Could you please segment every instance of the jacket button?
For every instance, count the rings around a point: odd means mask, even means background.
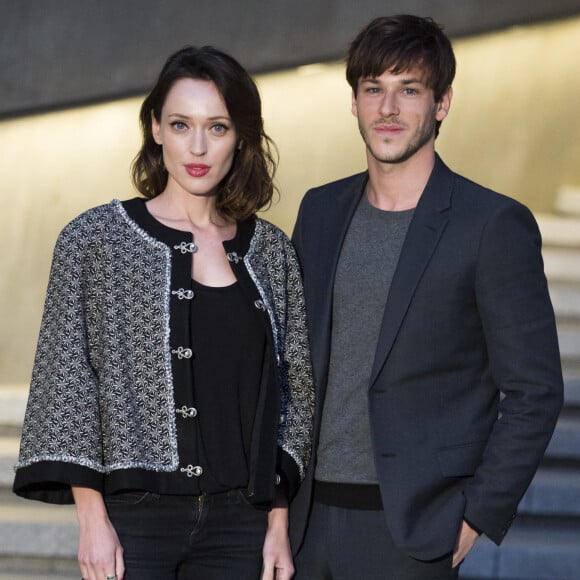
[[[192,357],[192,350],[189,348],[185,348],[181,346],[180,346],[176,349],[172,350],[172,354],[176,354],[178,357],[178,359],[188,359]]]
[[[190,478],[194,476],[198,477],[202,475],[203,473],[203,468],[200,466],[194,466],[190,464],[186,467],[180,469],[180,472],[184,473]]]
[[[191,253],[195,253],[198,249],[197,245],[193,242],[187,242],[183,241],[179,245],[175,245],[172,247],[176,250],[180,250],[181,254]]]
[[[190,300],[194,298],[194,294],[193,290],[181,288],[177,289],[179,290],[172,290],[171,294],[176,296],[180,300]]]
[[[180,415],[184,418],[195,418],[198,414],[198,412],[196,408],[192,407],[188,407],[184,404],[181,408],[177,408],[176,407],[175,412]]]

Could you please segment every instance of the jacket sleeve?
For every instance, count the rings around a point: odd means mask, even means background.
[[[55,248],[33,371],[29,397],[24,421],[19,460],[16,466],[15,493],[26,497],[59,503],[71,502],[70,484],[83,485],[99,489],[102,484],[102,449],[97,391],[97,378],[90,362],[84,311],[84,280],[86,232],[73,221],[60,235]]]
[[[298,484],[304,477],[311,453],[313,412],[314,408],[314,392],[306,315],[301,276],[296,254],[289,240],[285,239],[286,303],[285,330],[283,334],[283,359],[280,363],[281,387],[281,415],[278,434],[278,445],[283,451],[281,462],[282,470],[289,480],[290,498],[294,495]],[[298,470],[298,479],[287,475]],[[290,470],[290,460],[296,465]]]
[[[499,545],[515,516],[518,504],[532,479],[552,435],[563,400],[563,383],[554,315],[548,292],[541,254],[541,240],[537,225],[531,213],[521,204],[509,203],[501,206],[488,222],[481,241],[476,277],[476,300],[482,323],[489,357],[490,372],[502,395],[499,418],[495,423],[487,443],[480,466],[464,491],[466,499],[465,518]]]

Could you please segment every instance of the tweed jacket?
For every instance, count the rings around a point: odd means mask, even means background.
[[[128,215],[121,202],[116,200],[83,213],[64,228],[56,244],[37,350],[16,473],[34,465],[58,462],[82,466],[103,474],[134,468],[158,472],[175,472],[179,464],[176,429],[172,358],[178,353],[170,340],[170,300],[177,290],[171,287],[172,250],[188,251],[187,245],[171,247],[151,236]],[[274,378],[265,386],[270,396],[261,396],[256,423],[262,432],[254,434],[249,468],[266,475],[254,485],[263,490],[258,501],[269,500],[282,454],[302,479],[310,455],[311,419],[313,408],[312,377],[300,272],[291,243],[280,229],[256,217],[246,255],[227,253],[232,266],[244,267],[262,298],[257,305],[266,311],[270,324]],[[15,484],[15,493],[34,498],[21,489]],[[45,495],[34,499],[51,500]],[[275,419],[262,417],[272,413]]]

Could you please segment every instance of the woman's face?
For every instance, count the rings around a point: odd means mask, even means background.
[[[210,196],[215,194],[217,186],[228,173],[232,165],[237,145],[237,135],[223,99],[212,81],[186,78],[176,81],[168,93],[161,112],[161,118],[158,123],[152,113],[152,130],[155,141],[162,146],[164,163],[169,175],[166,190],[183,191],[191,195],[202,196]]]

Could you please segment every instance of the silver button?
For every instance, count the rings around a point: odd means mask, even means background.
[[[185,405],[178,409],[176,407],[175,412],[180,415],[184,418],[193,418],[197,416],[198,412],[196,408],[192,407],[188,407]]]
[[[172,354],[177,354],[177,355],[179,359],[184,359],[182,358],[188,359],[192,357],[192,350],[189,348],[185,348],[181,346],[176,349],[172,350]]]
[[[254,306],[259,309],[263,311],[267,310],[266,309],[266,307],[263,301],[261,300],[257,300],[254,302]]]
[[[231,262],[237,263],[243,259],[235,252],[230,252],[228,253],[227,254],[227,259]]]
[[[192,242],[181,242],[180,244],[172,246],[175,250],[179,250],[182,254],[188,253],[193,253],[197,252],[198,248],[196,244]]]
[[[190,464],[185,468],[181,468],[180,471],[185,474],[190,478],[194,476],[198,477],[202,475],[203,473],[203,468],[200,466],[194,466]]]
[[[182,299],[190,300],[194,298],[194,294],[193,290],[188,290],[181,288],[177,289],[179,290],[174,290],[170,293],[173,295],[176,295],[179,300],[184,300]]]

